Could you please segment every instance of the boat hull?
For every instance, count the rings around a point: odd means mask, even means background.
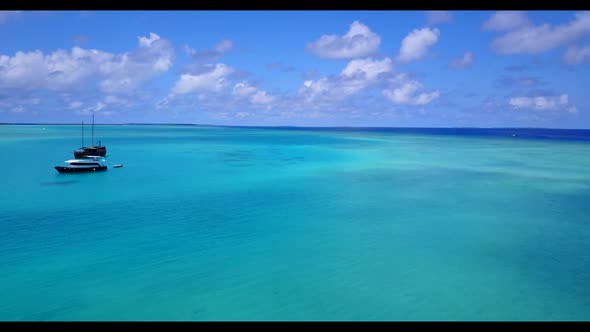
[[[105,171],[107,170],[107,166],[84,167],[77,167],[59,166],[55,166],[55,169],[60,173],[91,173],[101,171]]]

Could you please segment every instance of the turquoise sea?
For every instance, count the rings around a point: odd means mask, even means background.
[[[36,125],[1,125],[0,138],[0,320],[38,321],[53,320],[308,320],[590,320],[590,132],[510,130],[410,130],[254,128],[146,125],[96,126],[94,137],[108,147],[107,165],[121,164],[125,167],[94,174],[58,174],[53,167],[73,157],[72,151],[81,145],[80,126]]]

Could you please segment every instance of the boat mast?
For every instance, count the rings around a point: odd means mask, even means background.
[[[94,146],[94,139],[93,141],[94,137],[94,111],[92,114],[92,146]]]
[[[82,147],[84,147],[84,123],[82,120],[82,143],[83,141]]]

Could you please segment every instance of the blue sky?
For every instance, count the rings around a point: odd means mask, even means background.
[[[94,111],[98,123],[188,123],[242,125],[465,127],[517,127],[590,128],[590,98],[586,91],[590,81],[590,12],[552,11],[449,11],[82,11],[16,12],[0,11],[0,107],[0,122],[55,122],[77,123],[90,120]]]

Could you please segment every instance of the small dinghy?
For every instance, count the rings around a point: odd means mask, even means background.
[[[121,164],[117,164],[112,166],[115,168],[120,168],[124,166]]]

